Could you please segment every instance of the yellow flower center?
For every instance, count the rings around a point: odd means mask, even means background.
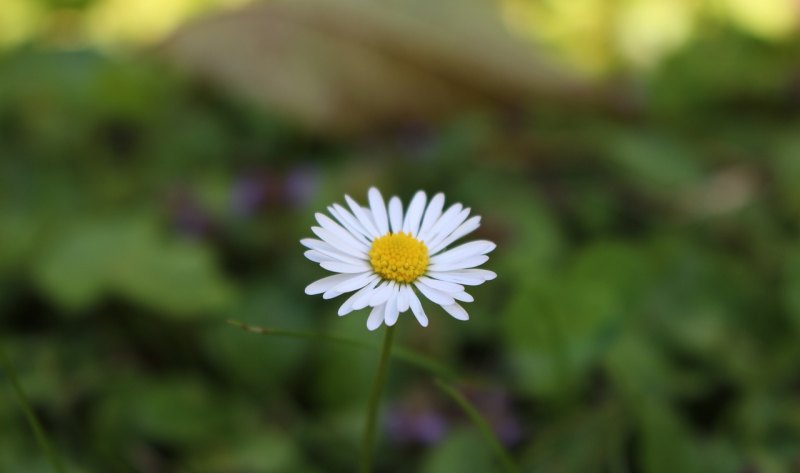
[[[404,283],[411,283],[426,272],[429,262],[428,250],[425,244],[408,233],[398,232],[400,233],[389,233],[374,240],[369,253],[370,262],[375,272],[384,279]]]

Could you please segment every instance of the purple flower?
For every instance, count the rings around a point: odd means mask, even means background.
[[[292,207],[305,207],[314,195],[319,186],[319,174],[316,168],[308,165],[294,166],[285,177],[284,186],[284,198],[288,205]]]
[[[492,428],[495,433],[504,444],[510,446],[518,443],[522,439],[523,430],[517,416],[514,412],[512,400],[508,392],[500,387],[491,386],[483,389],[473,388],[465,389],[465,395],[475,406]]]
[[[206,236],[212,231],[214,224],[211,214],[199,200],[193,192],[185,189],[177,189],[168,196],[168,207],[172,224],[176,231],[180,234],[191,237],[202,238]]]
[[[243,175],[235,180],[230,192],[230,204],[232,213],[239,216],[250,216],[257,213],[266,202],[268,195],[268,190],[267,179],[263,176],[259,174],[252,174],[250,175]]]
[[[399,443],[429,445],[440,441],[447,433],[451,426],[468,421],[462,411],[448,404],[448,408],[441,408],[436,394],[423,387],[418,387],[399,403],[391,407],[386,417],[386,426],[389,436]],[[489,424],[502,443],[508,446],[513,446],[521,441],[524,433],[522,426],[513,410],[512,398],[506,390],[494,386],[477,388],[472,386],[461,389],[463,393]]]
[[[287,207],[291,208],[304,207],[312,198],[318,187],[318,174],[315,168],[305,165],[293,167],[284,173],[272,170],[256,170],[241,175],[233,181],[230,191],[230,206],[232,214],[243,217],[254,216],[266,208],[276,208]]]
[[[436,443],[443,438],[448,429],[448,423],[445,417],[439,412],[428,407],[395,406],[388,414],[386,426],[390,436],[399,443],[428,445]]]

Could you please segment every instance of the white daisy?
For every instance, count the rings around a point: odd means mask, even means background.
[[[369,330],[375,330],[384,323],[390,327],[396,323],[400,314],[410,310],[422,326],[428,326],[428,321],[417,292],[439,305],[457,320],[468,320],[468,313],[458,302],[473,302],[473,297],[466,292],[464,286],[478,285],[497,276],[494,272],[475,268],[488,260],[487,254],[497,246],[486,239],[470,242],[448,249],[450,244],[479,228],[480,216],[468,218],[471,210],[457,203],[444,210],[444,194],[438,193],[428,203],[424,191],[417,191],[405,213],[399,197],[391,197],[387,208],[381,193],[372,187],[368,193],[369,207],[362,207],[349,196],[345,196],[349,210],[337,203],[327,208],[333,218],[320,213],[315,214],[319,226],[311,227],[318,239],[304,239],[300,242],[309,249],[304,255],[327,270],[338,274],[322,278],[305,288],[308,295],[321,294],[327,299],[355,291],[341,306],[338,312],[340,316],[368,307],[372,308],[366,324]]]

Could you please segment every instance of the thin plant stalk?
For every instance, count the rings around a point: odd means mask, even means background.
[[[67,473],[60,459],[56,454],[40,422],[36,416],[25,393],[20,384],[15,370],[12,364],[7,357],[4,350],[0,346],[0,365],[7,376],[18,399],[27,420],[42,450],[49,461],[53,469],[58,473]]]
[[[470,401],[465,397],[455,388],[441,379],[436,379],[437,386],[457,404],[477,427],[500,461],[504,469],[508,473],[519,473],[520,471],[518,467],[508,452],[496,436],[488,423]]]
[[[286,330],[268,327],[252,326],[236,320],[227,320],[228,324],[248,332],[266,336],[275,336],[302,339],[313,339],[345,345],[363,349],[377,350],[381,347],[373,343],[340,335],[320,333],[307,331]],[[456,375],[452,370],[428,357],[406,349],[400,346],[394,346],[391,352],[391,357],[410,364],[427,371],[436,376],[451,379],[457,379]]]
[[[423,369],[438,377],[436,381],[438,387],[458,404],[478,427],[508,473],[518,473],[519,469],[507,451],[497,439],[486,421],[472,403],[443,379],[457,379],[456,375],[449,369],[429,358],[404,349],[398,346],[393,349],[384,341],[378,375],[382,372],[380,367],[388,365],[388,361],[384,363],[384,358],[394,357]],[[302,339],[314,339],[343,344],[365,349],[378,349],[377,345],[357,339],[344,336],[305,331],[296,331],[253,326],[234,320],[228,320],[229,324],[251,333],[268,336],[278,336]],[[374,429],[378,403],[384,381],[378,382],[379,376],[376,376],[376,384],[373,388],[373,395],[370,399],[371,406],[370,410],[371,415],[368,419],[368,425],[373,426],[365,429],[365,441],[368,435],[374,438]],[[369,472],[371,467],[371,459],[370,466],[362,466],[361,473]],[[372,446],[366,454],[371,458]],[[376,398],[375,394],[376,385],[379,390]],[[373,428],[372,433],[367,435],[369,428]],[[386,337],[390,336],[388,328]],[[375,405],[371,405],[374,397]]]
[[[394,326],[391,326],[386,329],[377,372],[375,376],[372,389],[368,403],[368,410],[364,432],[361,456],[360,473],[371,473],[373,453],[380,401],[381,396],[387,375],[392,343],[394,336]]]

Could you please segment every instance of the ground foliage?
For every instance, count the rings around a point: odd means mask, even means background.
[[[458,370],[462,389],[484,413],[526,472],[633,472],[793,472],[800,463],[800,234],[800,136],[797,132],[800,90],[796,48],[770,45],[718,28],[699,38],[647,76],[637,78],[635,107],[599,111],[553,106],[467,113],[437,125],[410,124],[349,139],[320,139],[143,57],[109,57],[90,51],[56,53],[25,46],[0,58],[0,299],[3,346],[20,372],[21,382],[71,472],[350,472],[356,463],[365,399],[378,354],[335,344],[256,336],[224,324],[228,317],[259,325],[337,333],[377,342],[365,329],[365,312],[337,318],[335,302],[304,296],[303,287],[321,274],[303,255],[298,239],[308,236],[314,213],[346,193],[362,199],[370,184],[408,199],[416,189],[443,191],[485,217],[478,234],[499,244],[488,266],[500,276],[476,290],[469,323],[458,322],[431,307],[429,329],[401,317],[399,342]],[[397,363],[391,377],[378,458],[380,471],[495,471],[491,450],[424,371]],[[0,471],[49,472],[9,388],[0,389]]]

